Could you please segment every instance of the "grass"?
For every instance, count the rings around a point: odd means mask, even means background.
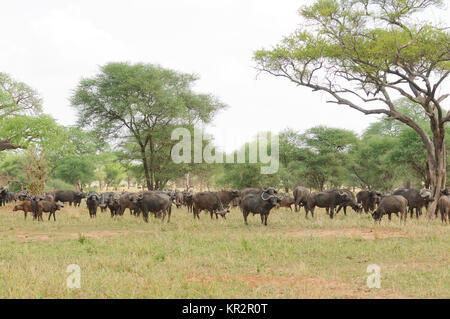
[[[57,212],[57,221],[34,222],[30,217],[25,221],[21,212],[12,213],[12,206],[0,209],[0,298],[450,298],[450,225],[442,225],[439,220],[408,220],[404,227],[395,216],[390,223],[386,220],[375,226],[369,215],[358,215],[351,210],[346,217],[340,213],[333,221],[322,211],[318,211],[314,219],[305,219],[303,209],[301,214],[282,209],[272,211],[267,227],[261,226],[259,216],[249,216],[249,226],[244,225],[242,214],[237,208],[223,220],[211,220],[209,215],[202,214],[200,220],[194,220],[185,208],[173,210],[170,224],[153,219],[147,224],[127,213],[122,217],[112,219],[108,213],[98,213],[96,220],[90,219],[86,208],[65,207],[62,212]],[[366,284],[367,276],[366,270],[369,263],[381,266],[381,289],[369,289]],[[69,275],[66,271],[69,264],[78,264],[81,269],[81,289],[70,289],[65,285]]]

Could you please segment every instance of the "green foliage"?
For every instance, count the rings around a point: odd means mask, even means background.
[[[46,192],[49,192],[57,190],[75,190],[75,188],[73,184],[66,183],[65,181],[58,179],[53,179],[51,178],[47,180],[47,181],[45,189]]]
[[[245,163],[223,163],[223,175],[219,178],[218,183],[219,184],[230,188],[241,189],[249,187],[262,187],[273,186],[277,187],[280,186],[280,181],[278,173],[272,174],[261,174],[261,167],[269,165],[261,162],[261,155],[259,152],[259,140],[255,140],[242,146],[238,153],[245,152]],[[257,150],[256,163],[252,163],[250,159],[250,148]],[[270,137],[267,146],[269,155],[271,151]]]
[[[105,178],[105,182],[110,186],[112,186],[116,188],[120,185],[121,181],[125,179],[126,176],[124,168],[118,163],[110,163],[112,164],[105,165],[105,171],[106,175]]]
[[[347,106],[365,114],[383,114],[394,120],[405,124],[417,132],[425,148],[429,170],[427,180],[431,181],[433,192],[445,185],[445,160],[444,155],[445,128],[450,119],[450,115],[440,104],[450,95],[444,91],[447,87],[450,71],[450,35],[449,28],[436,25],[434,21],[424,19],[416,20],[422,12],[444,3],[443,1],[401,0],[356,0],[352,1],[338,0],[316,0],[312,4],[304,6],[298,11],[304,20],[302,27],[286,37],[272,49],[263,49],[255,52],[254,57],[258,69],[271,75],[286,78],[297,85],[327,93],[331,98],[329,102]],[[384,121],[372,125],[366,134],[372,135],[380,132],[396,136],[400,133],[398,123]],[[407,105],[396,105],[393,101],[399,95],[409,101]],[[413,154],[409,152],[397,154],[395,161],[405,161],[407,156]],[[421,156],[423,147],[414,158],[422,166]],[[428,123],[429,130],[425,128],[424,123]],[[410,159],[408,166],[413,165]]]
[[[19,115],[12,117],[8,117],[0,120],[0,139],[9,139],[11,143],[25,149],[31,145],[39,145],[39,147],[51,150],[56,150],[63,147],[66,141],[64,138],[64,127],[58,125],[54,119],[47,115],[34,116]]]
[[[392,151],[396,146],[398,142],[396,137],[392,137],[387,135],[371,135],[365,137],[359,142],[353,146],[349,153],[352,159],[349,169],[351,173],[356,181],[354,185],[364,188],[374,189],[385,192],[390,192],[393,188],[398,179],[402,176],[392,163],[389,160]]]
[[[0,72],[0,120],[8,117],[12,117],[17,115],[26,113],[31,114],[40,112],[42,107],[41,106],[42,102],[36,91],[31,88],[26,84],[13,79],[7,74]]]
[[[74,185],[79,185],[81,189],[84,185],[88,184],[94,180],[94,172],[95,168],[94,164],[90,161],[88,157],[84,156],[78,156],[69,156],[65,157],[57,162],[54,170],[53,171],[53,176],[69,184]]]
[[[176,127],[192,127],[197,123],[211,121],[215,114],[226,106],[210,95],[194,93],[192,87],[197,79],[196,75],[181,73],[154,65],[146,64],[109,63],[102,67],[98,75],[88,79],[83,79],[78,86],[72,98],[72,104],[77,108],[79,115],[79,126],[92,128],[97,135],[104,139],[119,139],[127,149],[134,148],[137,153],[136,157],[129,160],[138,160],[142,163],[147,185],[150,189],[163,187],[171,177],[173,172],[182,173],[176,169],[184,166],[174,167],[170,158],[170,149],[176,143],[170,139],[171,131]]]
[[[319,126],[310,129],[300,136],[303,142],[305,151],[305,158],[302,163],[300,172],[306,186],[322,190],[327,183],[332,188],[343,186],[347,173],[346,165],[349,160],[348,153],[349,148],[357,142],[357,138],[354,133],[346,130]]]

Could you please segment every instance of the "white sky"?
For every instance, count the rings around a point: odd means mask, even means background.
[[[253,52],[261,48],[269,48],[295,29],[301,21],[296,12],[300,6],[313,2],[308,0],[160,0],[156,1],[136,0],[66,0],[62,1],[42,0],[1,0],[0,5],[0,27],[2,31],[0,49],[0,71],[8,73],[16,79],[27,83],[37,90],[44,99],[44,110],[66,126],[76,122],[75,112],[71,107],[68,99],[81,78],[92,76],[98,71],[98,66],[114,61],[122,61],[152,63],[180,71],[198,74],[201,78],[196,88],[198,92],[214,94],[230,107],[220,113],[206,131],[214,135],[218,146],[229,152],[252,138],[259,131],[279,132],[287,127],[302,131],[317,125],[324,125],[348,129],[359,133],[376,119],[345,107],[325,103],[327,96],[296,86],[288,81],[262,74],[258,76],[252,60]]]

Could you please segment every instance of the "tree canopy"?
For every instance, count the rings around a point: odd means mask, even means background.
[[[450,71],[450,35],[448,28],[436,25],[432,22],[417,18],[421,12],[432,7],[443,5],[443,0],[316,0],[312,5],[304,6],[298,11],[306,23],[271,50],[258,50],[254,56],[258,70],[279,77],[284,77],[300,86],[328,93],[331,98],[329,102],[347,106],[365,114],[384,114],[407,125],[418,133],[426,149],[429,174],[436,200],[429,209],[429,215],[433,211],[441,188],[445,187],[446,177],[445,126],[450,120],[450,111],[446,112],[442,104],[449,94],[445,89]],[[394,102],[399,95],[419,105],[431,129],[431,137],[427,132],[416,120],[397,107]]]
[[[170,163],[170,148],[175,142],[170,140],[171,127],[180,126],[191,127],[196,124],[209,122],[219,110],[226,106],[212,95],[195,93],[192,88],[198,77],[191,74],[182,73],[149,64],[110,63],[101,67],[98,75],[81,81],[72,98],[72,103],[78,111],[79,119],[78,124],[82,127],[92,128],[97,134],[111,141],[124,140],[131,141],[137,145],[148,189],[160,188],[165,181],[164,172],[168,171],[165,165]]]

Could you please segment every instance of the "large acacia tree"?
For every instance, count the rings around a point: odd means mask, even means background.
[[[25,114],[37,113],[41,111],[41,104],[42,102],[37,92],[26,84],[15,80],[5,73],[0,72],[0,122],[12,117]],[[6,150],[19,148],[20,146],[11,142],[11,136],[0,138],[0,152]]]
[[[331,98],[329,102],[347,106],[365,114],[383,114],[400,121],[413,129],[419,134],[427,152],[428,167],[435,200],[428,208],[429,217],[436,207],[440,189],[446,185],[445,127],[450,118],[450,112],[445,112],[443,102],[448,96],[448,88],[445,84],[450,72],[450,36],[448,29],[417,17],[424,11],[442,4],[440,0],[317,0],[314,4],[302,7],[299,12],[305,21],[305,26],[294,32],[271,50],[260,50],[255,53],[255,59],[259,70],[278,77],[286,78],[300,86],[328,93]],[[429,122],[431,132],[431,136],[412,118],[398,110],[393,101],[400,96],[420,105]]]
[[[78,124],[83,127],[89,127],[96,131],[98,135],[118,143],[122,141],[132,141],[136,144],[141,162],[143,166],[147,188],[151,190],[159,187],[165,183],[159,183],[157,174],[161,174],[162,164],[160,158],[170,161],[170,129],[179,126],[192,126],[196,124],[210,122],[216,113],[226,106],[212,95],[194,93],[192,87],[199,77],[191,74],[182,73],[149,64],[110,63],[101,67],[99,72],[96,76],[81,80],[72,98],[72,104],[77,108],[79,115]]]

